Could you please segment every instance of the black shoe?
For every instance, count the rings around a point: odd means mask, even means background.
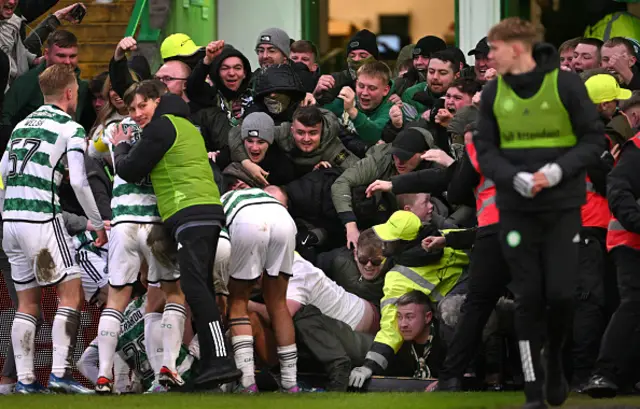
[[[442,379],[438,381],[438,384],[435,390],[437,392],[458,392],[462,391],[460,379],[456,378],[451,378],[449,379]]]
[[[213,386],[233,382],[241,378],[242,372],[236,368],[235,363],[231,357],[225,360],[217,360],[208,365],[204,365],[200,361],[200,373],[194,380],[194,382],[198,387],[210,384]]]
[[[617,385],[605,377],[598,375],[593,375],[589,380],[587,384],[583,389],[590,397],[598,399],[601,398],[613,398],[616,396],[618,388]]]
[[[522,409],[547,409],[547,405],[543,402],[545,401],[534,401],[532,402],[527,402],[527,403],[523,405]]]

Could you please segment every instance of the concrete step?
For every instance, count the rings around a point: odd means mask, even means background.
[[[99,42],[112,42],[116,44],[124,37],[128,22],[123,22],[105,23],[101,24],[97,23],[89,23],[85,24],[84,21],[82,24],[65,26],[64,29],[73,32],[78,38],[80,43]]]
[[[92,79],[95,76],[99,74],[104,71],[108,71],[108,67],[109,65],[108,61],[106,62],[80,62],[78,65],[81,71],[81,78],[88,81]]]
[[[110,60],[114,53],[118,42],[94,42],[88,43],[84,42],[80,42],[79,45],[78,55],[79,55],[81,61],[85,61],[89,62],[93,61],[97,61],[101,62]]]

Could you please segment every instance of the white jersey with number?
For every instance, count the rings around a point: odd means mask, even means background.
[[[84,152],[85,130],[65,112],[51,105],[43,105],[18,124],[13,131],[7,147],[8,157],[8,164],[3,177],[6,177],[6,190],[3,208],[3,221],[24,221],[34,223],[44,223],[53,220],[56,214],[61,214],[58,192],[65,170],[63,160],[68,152],[75,151]]]

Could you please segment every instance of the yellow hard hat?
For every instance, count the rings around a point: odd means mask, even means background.
[[[160,50],[163,60],[175,57],[185,57],[192,56],[203,48],[196,45],[192,39],[187,35],[183,33],[177,33],[169,36],[162,42]]]

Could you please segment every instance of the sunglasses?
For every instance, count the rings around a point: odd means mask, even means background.
[[[379,266],[384,262],[384,258],[382,257],[370,258],[372,257],[362,257],[358,256],[358,262],[363,265],[363,266],[368,264],[370,261],[373,266]]]

